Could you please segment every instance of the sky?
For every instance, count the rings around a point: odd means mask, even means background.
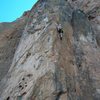
[[[0,22],[11,22],[15,20],[21,16],[24,12],[25,11],[30,10],[33,6],[38,0],[0,0]]]

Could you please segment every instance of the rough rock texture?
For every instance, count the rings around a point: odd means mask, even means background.
[[[22,35],[21,40],[13,58],[12,64],[6,76],[2,80],[0,84],[0,96],[1,100],[100,100],[100,32],[99,28],[100,22],[99,24],[100,18],[99,19],[100,9],[100,5],[99,0],[43,0],[39,0],[35,6],[32,9],[29,14],[29,20],[28,20]],[[57,24],[61,24],[63,32],[64,32],[62,41],[59,36],[57,29]],[[89,5],[85,7],[85,3]],[[96,7],[91,7],[94,5]]]
[[[18,44],[21,36],[22,34],[22,32],[25,26],[25,24],[27,21],[27,19],[28,15],[23,15],[22,18],[18,19],[15,21],[11,23],[3,22],[5,23],[0,23],[0,80],[3,78],[8,71],[11,65],[14,54]]]

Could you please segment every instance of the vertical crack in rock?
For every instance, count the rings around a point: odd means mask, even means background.
[[[76,65],[78,69],[78,80],[80,84],[81,90],[82,91],[84,96],[81,97],[82,100],[89,98],[87,99],[92,100],[93,100],[93,97],[94,89],[91,83],[92,81],[92,80],[89,75],[89,68],[88,68],[89,66],[87,65],[85,57],[84,58],[83,43],[85,46],[85,43],[90,42],[92,43],[96,41],[93,40],[94,37],[92,33],[92,31],[89,21],[87,19],[86,15],[80,10],[76,10],[73,12],[72,19],[72,24],[74,32],[73,34],[74,38],[74,49],[73,47],[76,63]],[[86,93],[88,90],[88,94]]]

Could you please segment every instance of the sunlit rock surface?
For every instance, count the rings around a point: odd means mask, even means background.
[[[24,29],[20,41],[15,53],[10,53],[12,54],[7,56],[9,57],[14,54],[14,59],[13,56],[10,60],[10,64],[12,60],[11,67],[9,63],[5,68],[8,73],[4,73],[5,77],[1,80],[0,85],[0,99],[3,100],[100,100],[100,29],[99,31],[100,20],[99,16],[100,12],[100,4],[99,0],[39,0],[33,7],[30,12],[27,12],[23,15],[28,15],[27,24],[22,25],[20,28],[19,23],[18,26],[19,31],[23,25]],[[63,34],[63,38],[61,41],[57,29],[58,24],[62,25]],[[14,38],[15,43],[18,43],[19,39]],[[85,3],[89,5],[85,7]],[[1,68],[5,65],[0,65]],[[20,24],[22,20],[20,18]],[[15,32],[14,34],[19,34]],[[10,48],[7,49],[10,51]],[[96,7],[92,7],[92,5]],[[94,12],[90,12],[94,10]],[[11,49],[14,51],[16,50]],[[13,41],[10,42],[13,43]],[[2,46],[2,41],[1,44]],[[2,61],[2,56],[1,59]]]
[[[24,29],[27,18],[28,17],[23,16],[23,17],[11,23],[3,22],[5,23],[0,23],[0,81],[5,75],[5,73],[6,75],[11,65],[15,51],[16,50],[21,36]]]

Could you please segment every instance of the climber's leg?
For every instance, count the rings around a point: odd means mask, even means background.
[[[59,33],[60,40],[62,40],[62,37],[63,33]]]
[[[61,41],[63,36],[63,31],[64,30],[60,29],[58,31],[60,39]]]

